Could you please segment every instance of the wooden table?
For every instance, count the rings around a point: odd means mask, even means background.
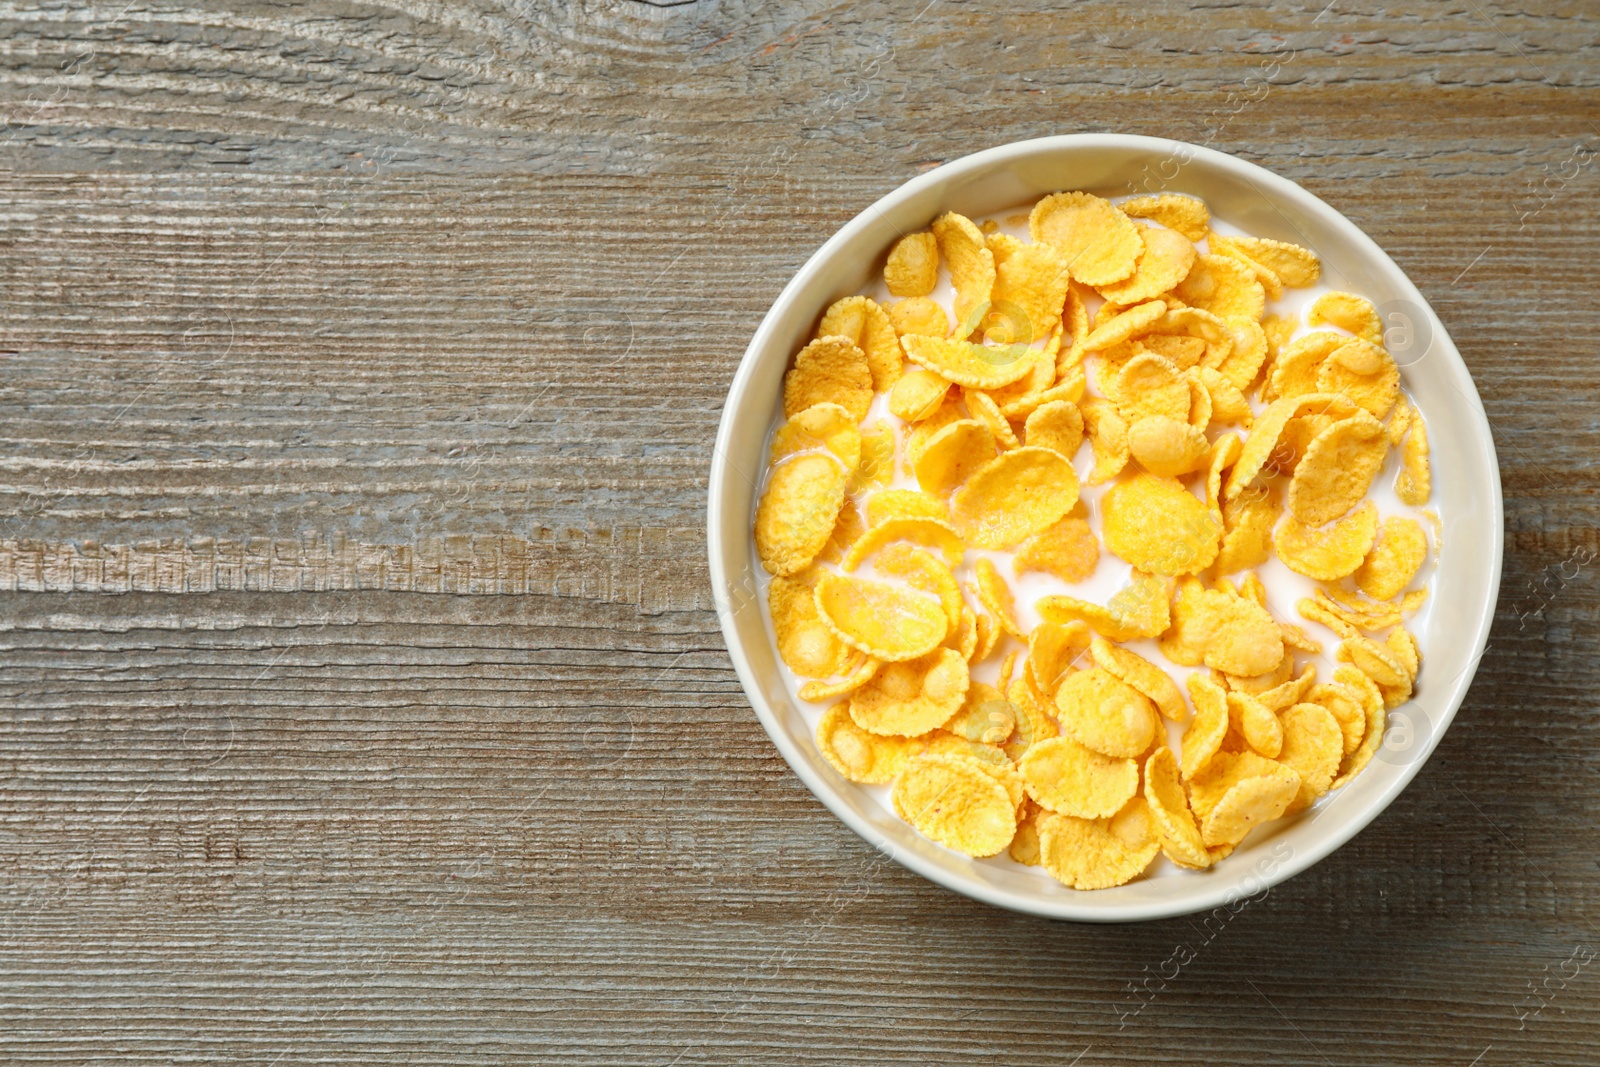
[[[0,909],[0,1058],[9,1063],[591,1063],[1593,1065],[1600,1053],[1597,533],[1600,12],[1591,4],[1127,4],[1023,5],[489,0],[483,4],[25,3],[0,14],[3,373],[0,383]],[[1452,731],[1405,795],[1348,847],[1234,915],[1106,929],[1002,914],[933,887],[876,854],[809,796],[763,734],[731,670],[712,609],[703,550],[704,485],[719,408],[744,344],[785,280],[840,223],[910,176],[979,147],[1078,130],[1149,133],[1214,144],[1303,182],[1375,236],[1420,286],[1454,334],[1494,421],[1506,491],[1507,567],[1492,644]]]

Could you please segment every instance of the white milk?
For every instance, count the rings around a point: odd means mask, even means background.
[[[1026,633],[1042,621],[1034,606],[1041,597],[1060,594],[1103,604],[1130,582],[1132,566],[1105,550],[1103,546],[1095,572],[1085,581],[1071,585],[1052,575],[1036,572],[1015,576],[1010,553],[969,548],[965,562],[953,572],[963,588],[976,587],[972,561],[987,556],[1006,579],[1015,597],[1017,621]],[[1275,618],[1301,626],[1325,650],[1315,657],[1296,650],[1296,675],[1306,663],[1316,663],[1318,681],[1331,681],[1339,636],[1324,626],[1299,617],[1295,604],[1312,594],[1318,583],[1291,571],[1275,556],[1254,570],[1266,589],[1269,609]],[[1381,519],[1403,514],[1418,518],[1430,541],[1430,557],[1409,588],[1426,585],[1436,567],[1438,520],[1400,502],[1392,487],[1399,468],[1400,450],[1392,448],[1368,495],[1377,504]],[[1305,312],[1319,296],[1338,287],[1328,283],[1325,278],[1311,288],[1285,289],[1281,300],[1267,300],[1267,314],[1294,315],[1299,323],[1294,338],[1313,331],[1304,324]],[[898,441],[893,488],[918,489],[917,480],[904,469],[903,447],[908,425],[888,411],[886,394],[876,396],[863,426],[880,419],[895,428]],[[1101,533],[1099,500],[1112,483],[1096,486],[1083,485],[1094,462],[1087,439],[1073,460],[1092,529]],[[1125,646],[1163,668],[1186,692],[1185,679],[1197,669],[1174,663],[1163,656],[1154,638],[1126,642]],[[804,681],[778,660],[791,698],[813,733],[822,714],[833,702],[809,703],[797,695]],[[1029,241],[1026,216],[1032,205],[973,220],[981,225],[990,219],[1004,232]],[[1406,624],[1416,638],[1426,663],[1433,597]],[[997,683],[1005,650],[998,649],[972,671],[973,682]],[[953,291],[948,274],[941,263],[940,278],[931,298],[943,305],[953,321]],[[1031,870],[1050,885],[1058,884],[1040,868],[1024,868],[1003,852],[999,856],[971,862],[1000,865],[1020,871]],[[1195,876],[1159,856],[1145,877]],[[889,786],[855,786],[890,812]],[[885,306],[894,301],[880,275],[865,294]],[[1213,216],[1210,228],[1222,235],[1249,236],[1244,231]],[[1164,721],[1175,754],[1185,724]],[[762,605],[766,605],[770,577],[758,567],[757,580]],[[1327,796],[1307,811],[1282,821],[1314,818]],[[1086,299],[1091,320],[1102,302],[1090,293]],[[776,641],[770,614],[764,612],[769,640]],[[1001,638],[1006,649],[1022,647],[1015,639]],[[1197,496],[1204,500],[1204,477],[1196,485]],[[1252,407],[1259,412],[1264,406],[1251,398]],[[866,493],[856,499],[863,512]],[[1317,329],[1341,331],[1325,324]],[[870,566],[857,573],[870,576]],[[1099,395],[1091,386],[1085,395]],[[1230,576],[1236,582],[1246,572]],[[1032,347],[1044,347],[1045,338]]]

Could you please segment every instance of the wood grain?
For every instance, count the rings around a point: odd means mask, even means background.
[[[1595,573],[1600,403],[1591,350],[1600,322],[1592,252],[1600,236],[1600,19],[1592,4],[1073,4],[649,2],[140,3],[0,5],[0,739],[0,1057],[8,1063],[931,1063],[1592,1064],[1600,1020],[1600,910],[1594,830],[1600,811],[1600,623]],[[1493,641],[1457,722],[1413,785],[1374,825],[1323,863],[1235,913],[1104,930],[1001,914],[932,887],[875,853],[809,797],[761,732],[725,656],[704,569],[704,483],[720,404],[745,342],[787,278],[839,224],[910,176],[979,147],[1076,129],[1162,134],[1231,150],[1305,184],[1376,236],[1451,327],[1494,423],[1506,493],[1507,567]]]

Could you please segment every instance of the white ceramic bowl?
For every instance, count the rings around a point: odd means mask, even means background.
[[[721,419],[709,485],[708,546],[713,587],[726,643],[744,688],[761,722],[791,767],[822,802],[862,837],[908,868],[948,888],[994,905],[1043,916],[1091,921],[1145,920],[1210,910],[1255,895],[1324,858],[1371,822],[1411,780],[1439,740],[1463,699],[1486,643],[1500,581],[1503,519],[1500,483],[1490,429],[1470,375],[1440,322],[1416,288],[1376,243],[1331,207],[1291,181],[1235,157],[1182,142],[1120,135],[1069,135],[1014,143],[967,156],[911,180],[866,209],[829,239],[786,286],[754,335],[734,378]],[[1259,236],[1294,241],[1319,253],[1328,283],[1370,297],[1385,316],[1390,347],[1403,367],[1404,385],[1426,417],[1433,451],[1433,506],[1443,517],[1444,529],[1422,643],[1427,655],[1416,698],[1394,714],[1384,746],[1362,774],[1306,815],[1265,828],[1210,871],[1148,879],[1097,892],[1073,892],[1030,870],[973,861],[927,841],[843,778],[819,755],[805,721],[787,691],[764,621],[750,532],[766,437],[781,407],[781,383],[789,362],[832,300],[864,290],[894,240],[951,209],[976,218],[1021,205],[1063,188],[1114,196],[1139,191],[1185,192],[1204,198],[1216,216]]]

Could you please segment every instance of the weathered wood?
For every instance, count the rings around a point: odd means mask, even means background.
[[[1600,948],[1593,828],[1600,803],[1596,457],[1600,428],[1591,339],[1600,334],[1593,254],[1600,231],[1600,19],[1591,5],[1133,5],[690,3],[232,5],[227,11],[178,4],[5,6],[0,22],[0,694],[0,1057],[7,1062],[1071,1063],[1592,1064],[1600,1012]],[[1119,130],[1209,142],[1302,181],[1376,236],[1434,303],[1472,368],[1496,431],[1508,506],[1506,576],[1493,641],[1458,721],[1412,787],[1356,841],[1235,915],[1104,930],[998,913],[936,889],[871,851],[808,796],[758,728],[724,654],[704,570],[704,481],[722,396],[751,330],[791,273],[839,224],[912,174],[986,145],[1070,130]]]

